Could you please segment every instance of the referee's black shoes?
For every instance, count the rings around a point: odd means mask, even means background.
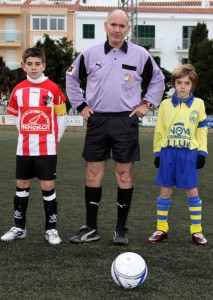
[[[100,239],[100,237],[98,233],[97,229],[93,229],[86,225],[82,225],[84,226],[81,226],[78,232],[74,236],[69,239],[70,243],[81,243],[95,241]]]
[[[115,232],[114,230],[113,242],[114,244],[121,245],[127,245],[128,243],[128,239],[126,235],[128,229],[125,227],[116,227]]]

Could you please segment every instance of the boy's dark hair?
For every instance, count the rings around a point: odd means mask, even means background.
[[[197,84],[198,80],[198,76],[196,72],[194,67],[190,64],[184,64],[182,65],[181,65],[172,72],[171,81],[172,85],[175,86],[175,80],[184,77],[188,76],[189,78],[192,82],[192,90],[194,90]]]
[[[25,50],[22,56],[23,63],[25,63],[28,57],[38,57],[43,61],[41,62],[45,63],[45,54],[43,50],[39,48],[33,47],[34,48],[29,48]]]

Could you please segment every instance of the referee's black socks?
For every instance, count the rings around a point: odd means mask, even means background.
[[[117,194],[117,223],[116,227],[125,227],[127,220],[130,207],[132,199],[133,191],[133,187],[129,189],[122,189],[118,187]]]
[[[102,187],[95,188],[86,186],[85,189],[85,196],[86,214],[86,224],[90,227],[94,229],[97,229],[97,219],[99,203],[100,203],[102,194]]]

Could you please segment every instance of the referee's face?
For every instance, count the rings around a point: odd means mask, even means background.
[[[108,18],[106,22],[105,20],[104,26],[107,33],[109,43],[111,47],[116,48],[120,48],[123,44],[125,37],[129,31],[130,29],[129,21],[127,16],[123,11],[119,10],[118,10],[111,13]]]

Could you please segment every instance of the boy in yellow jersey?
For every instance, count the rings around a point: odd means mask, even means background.
[[[200,245],[205,246],[207,241],[202,232],[202,202],[198,193],[198,170],[204,167],[207,154],[207,136],[208,132],[206,118],[205,108],[203,100],[195,97],[192,92],[196,86],[197,82],[197,75],[193,66],[189,64],[179,66],[172,74],[171,82],[175,89],[175,92],[172,98],[163,100],[158,111],[158,116],[154,136],[153,150],[155,154],[155,159],[154,163],[158,171],[156,179],[156,183],[161,186],[160,196],[157,199],[157,229],[148,240],[151,243],[166,241],[169,228],[168,221],[168,215],[171,202],[172,191],[174,186],[185,190],[187,198],[191,221],[190,231],[193,241]]]

